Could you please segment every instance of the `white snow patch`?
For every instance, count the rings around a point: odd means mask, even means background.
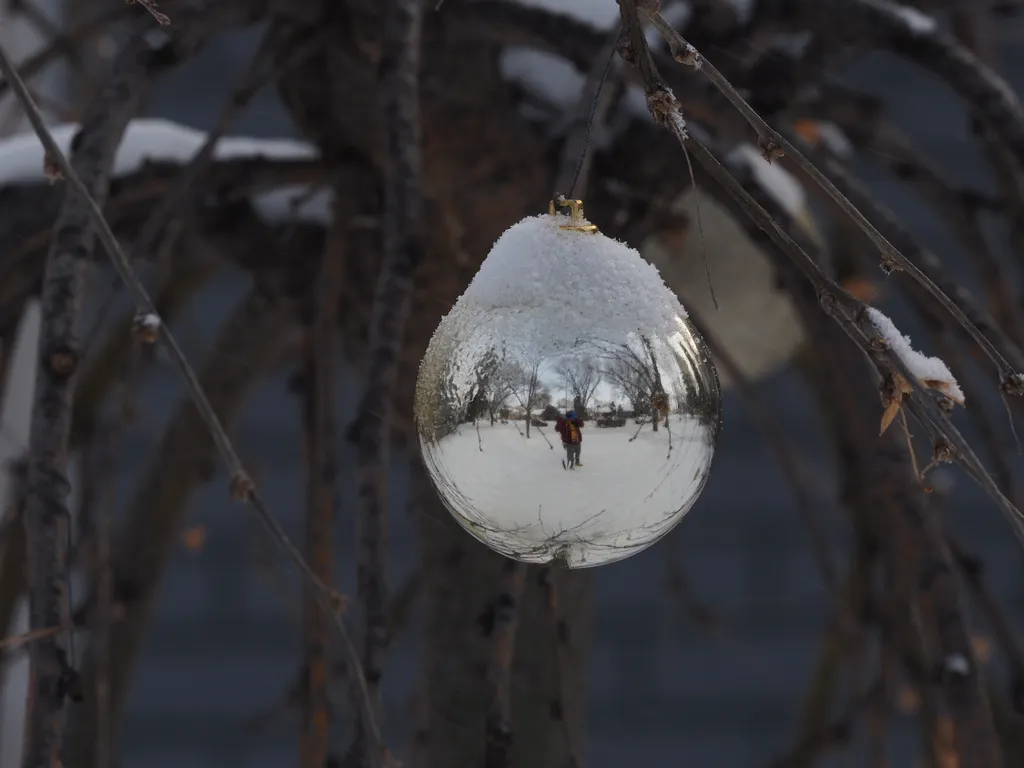
[[[122,177],[139,171],[146,162],[164,162],[187,163],[206,141],[206,133],[164,119],[140,118],[131,121],[116,154],[113,170],[113,177]],[[308,187],[299,186],[280,189],[254,196],[253,202],[264,217],[275,221],[287,218],[327,222],[329,213],[330,193],[322,193],[303,199],[308,193]],[[35,133],[23,133],[0,141],[0,185],[45,180],[43,168],[44,149]],[[214,159],[223,160],[261,157],[276,160],[296,160],[316,158],[318,151],[309,143],[288,139],[264,139],[226,136],[215,146]],[[75,124],[60,124],[51,129],[55,141],[65,154],[70,153],[70,144],[79,126]]]
[[[140,326],[148,330],[157,330],[161,325],[161,318],[157,315],[152,313],[148,313],[141,316],[138,321]]]
[[[753,145],[745,143],[737,146],[729,153],[728,159],[730,163],[746,165],[752,171],[755,181],[789,214],[795,216],[801,215],[806,207],[806,197],[804,189],[793,176],[777,164],[771,163],[764,159],[758,149]]]
[[[688,139],[687,123],[680,110],[674,110],[668,113],[668,119],[672,122],[674,133],[682,140]]]
[[[703,58],[692,44],[687,43],[685,47],[688,56],[693,57],[693,68],[696,70],[701,70],[703,63]]]
[[[574,346],[579,339],[599,332],[604,340],[623,343],[637,331],[666,337],[681,331],[687,314],[675,294],[664,283],[657,269],[642,258],[637,251],[602,234],[559,229],[570,220],[567,216],[547,214],[526,218],[511,227],[496,241],[479,271],[451,313],[493,314],[497,310],[502,315],[508,341],[539,355]]]
[[[502,53],[499,64],[503,76],[522,85],[543,99],[561,108],[572,108],[580,98],[586,77],[560,55],[523,46],[509,46]],[[598,30],[611,30],[620,17],[617,0],[524,0],[520,0],[521,5],[533,7],[580,20]],[[690,8],[686,3],[676,3],[665,16],[678,28],[689,18]],[[658,31],[651,27],[646,30],[645,36],[651,46],[663,46],[664,42]]]
[[[505,78],[519,83],[545,100],[559,107],[570,107],[578,101],[586,78],[564,58],[555,54],[519,46],[506,48],[502,53],[499,62],[500,70]]]
[[[940,384],[944,393],[961,404],[964,404],[964,394],[944,361],[936,357],[928,357],[912,348],[910,339],[901,333],[888,316],[873,307],[869,307],[867,311],[872,323],[882,336],[890,348],[901,360],[915,377],[922,381],[936,382]]]
[[[588,23],[595,28],[610,30],[620,17],[619,9],[616,0],[518,0],[521,5],[538,8],[554,13],[566,15]]]
[[[913,7],[895,3],[891,3],[891,10],[914,32],[920,34],[929,34],[935,32],[938,26],[935,18]]]

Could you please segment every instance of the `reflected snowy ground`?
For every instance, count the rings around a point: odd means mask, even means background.
[[[689,416],[673,414],[654,432],[650,424],[603,428],[589,424],[583,428],[582,467],[572,470],[563,469],[564,451],[554,429],[534,426],[526,438],[525,422],[461,424],[457,432],[422,446],[426,464],[449,510],[468,531],[498,552],[529,562],[544,563],[557,559],[577,568],[613,562],[645,549],[667,533],[693,505],[706,483],[714,450],[713,430]]]

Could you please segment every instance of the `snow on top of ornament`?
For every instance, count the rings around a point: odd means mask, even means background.
[[[665,284],[656,268],[644,260],[635,249],[599,233],[560,229],[572,220],[568,216],[545,214],[524,219],[509,228],[498,240],[455,308],[503,316],[512,337],[537,348],[571,347],[578,339],[596,334],[607,340],[623,339],[640,331],[669,334],[678,331],[686,312],[673,292]]]

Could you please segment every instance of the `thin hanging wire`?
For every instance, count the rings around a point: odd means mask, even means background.
[[[586,159],[593,128],[603,89],[605,83],[617,50],[617,42],[620,35],[621,25],[619,25],[614,32],[609,43],[606,57],[594,93],[588,117],[585,124],[582,145],[571,182],[568,191],[568,199],[573,199]],[[562,196],[557,190],[553,199],[559,200]],[[571,135],[567,141],[573,140]]]

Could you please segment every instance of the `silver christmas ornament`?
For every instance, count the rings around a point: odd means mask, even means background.
[[[706,484],[720,428],[721,396],[717,374],[708,349],[656,269],[631,248],[603,235],[584,217],[580,201],[561,201],[572,215],[557,214],[553,202],[548,214],[520,220],[499,238],[470,285],[435,331],[421,365],[416,390],[415,415],[425,465],[444,504],[465,529],[495,551],[520,561],[586,567],[615,562],[643,550],[669,532],[691,508]]]

